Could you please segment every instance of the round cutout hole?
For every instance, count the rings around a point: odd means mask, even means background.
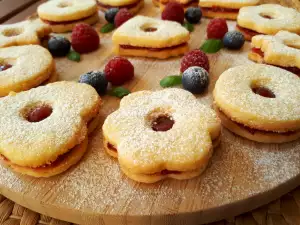
[[[28,110],[25,117],[30,122],[39,122],[45,119],[51,115],[53,110],[51,109],[53,108],[47,105],[40,105],[35,107],[34,107]]]
[[[263,87],[253,87],[252,90],[254,93],[263,97],[270,98],[275,98],[276,96],[271,90],[267,88],[262,86]]]
[[[62,2],[58,4],[57,7],[60,8],[64,8],[72,6],[72,3],[70,2]]]
[[[273,19],[275,18],[271,15],[266,13],[260,13],[259,15],[264,18],[267,19]]]
[[[143,29],[145,33],[146,32],[153,32],[157,31],[157,28],[152,27],[148,27]]]
[[[8,64],[0,64],[0,72],[4,71],[12,67],[12,65]]]
[[[1,33],[5,36],[8,37],[12,37],[20,35],[22,32],[23,34],[23,29],[19,28],[9,28],[11,29],[6,29]]]
[[[151,126],[154,131],[160,132],[164,132],[170,130],[173,126],[175,122],[170,116],[166,115],[162,115],[160,116],[159,116],[152,122]]]

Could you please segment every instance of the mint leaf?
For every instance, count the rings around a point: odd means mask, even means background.
[[[222,40],[216,39],[210,39],[206,40],[200,48],[200,49],[206,53],[215,53],[219,51],[223,46]]]
[[[100,32],[103,33],[108,33],[115,29],[115,27],[113,23],[109,23],[105,24],[105,25],[101,27]]]
[[[186,28],[189,32],[192,32],[194,30],[194,26],[190,23],[188,22],[184,22],[182,26]]]
[[[160,86],[166,88],[164,87],[169,87],[178,85],[182,84],[182,77],[178,75],[170,75],[172,76],[168,76],[164,78],[160,81]]]
[[[116,87],[112,89],[109,93],[109,95],[114,96],[120,98],[121,98],[131,93],[130,92],[128,89],[127,89],[123,87]]]
[[[69,60],[79,62],[81,58],[80,54],[74,51],[70,51],[67,55],[67,57]]]

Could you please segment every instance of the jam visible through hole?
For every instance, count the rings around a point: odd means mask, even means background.
[[[4,71],[12,67],[12,65],[8,64],[1,65],[0,63],[0,72]]]
[[[276,97],[274,93],[269,89],[265,87],[254,87],[256,88],[252,88],[252,90],[254,93],[259,95],[263,97],[270,98],[274,98]]]
[[[117,150],[115,146],[110,143],[108,143],[107,146],[107,148],[113,151],[117,152]]]
[[[145,33],[146,32],[154,32],[158,29],[153,27],[152,27],[148,27],[143,29]]]
[[[267,14],[261,13],[260,16],[266,19],[273,19],[273,17]]]
[[[30,122],[39,122],[45,119],[51,115],[53,110],[52,109],[50,106],[45,105],[41,105],[41,106],[36,107],[29,111],[27,116],[27,120]]]
[[[171,117],[164,115],[162,116],[160,116],[153,121],[152,124],[152,129],[155,131],[164,132],[170,130],[173,126],[175,122]]]

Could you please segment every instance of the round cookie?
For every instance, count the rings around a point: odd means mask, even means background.
[[[52,81],[55,80],[55,64],[54,60],[48,50],[38,45],[29,45],[25,46],[16,46],[4,48],[0,49],[0,65],[7,67],[0,72],[0,96],[4,96],[8,95],[10,91],[18,92],[30,89],[39,85],[48,80]]]
[[[259,34],[269,34],[273,35],[282,30],[290,31],[291,32],[300,34],[300,14],[297,10],[290,8],[284,7],[280,5],[274,4],[265,4],[257,6],[250,6],[241,8],[238,15],[237,20],[237,29],[241,31],[244,35],[246,40],[251,40],[252,36]]]
[[[190,93],[184,90],[174,88],[155,92],[145,91],[137,92],[122,98],[119,109],[107,117],[103,125],[104,145],[108,154],[118,158],[121,168],[126,175],[132,179],[140,182],[151,183],[167,178],[182,179],[188,179],[200,175],[206,167],[213,152],[214,143],[218,143],[221,128],[219,120],[213,110],[197,101],[197,99]]]
[[[66,170],[80,159],[86,150],[89,127],[95,122],[92,120],[99,121],[97,118],[101,102],[100,98],[95,89],[88,85],[74,82],[69,82],[63,81],[50,84],[12,95],[3,98],[0,103],[0,153],[5,164],[19,172],[33,176],[51,176],[62,172]],[[50,111],[47,115],[42,111],[46,108]],[[39,112],[39,120],[34,120]],[[93,126],[92,130],[97,126]]]
[[[300,137],[300,79],[294,74],[282,69],[273,66],[257,64],[249,64],[242,66],[235,67],[226,71],[221,75],[216,83],[215,88],[213,92],[216,110],[220,117],[223,125],[234,133],[254,141],[269,143],[280,143],[294,140]]]
[[[84,0],[86,1],[78,0],[53,0],[45,3],[39,6],[37,11],[39,16],[43,21],[51,26],[53,32],[60,33],[71,31],[77,23],[86,23],[91,25],[97,22],[99,19],[96,2],[93,0]]]

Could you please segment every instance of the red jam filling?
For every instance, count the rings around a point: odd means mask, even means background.
[[[4,71],[12,67],[12,65],[8,64],[4,64],[6,65],[0,65],[0,72]]]
[[[130,9],[135,7],[139,4],[141,0],[138,0],[137,2],[126,5],[118,6],[114,6],[101,3],[98,1],[97,0],[97,4],[101,7],[108,9],[113,8],[125,8]]]
[[[39,122],[45,119],[50,116],[52,112],[52,108],[46,105],[42,105],[44,106],[40,106],[36,108],[35,108],[29,112],[27,116],[27,120],[30,122]]]
[[[265,87],[255,87],[257,88],[252,88],[252,90],[254,93],[259,95],[263,97],[270,98],[274,98],[276,97],[274,93],[269,89]]]
[[[237,28],[244,33],[252,37],[257,35],[262,34],[255,31],[250,29],[244,28],[238,25],[236,25]]]
[[[75,23],[80,22],[89,18],[93,17],[95,14],[93,14],[93,15],[82,18],[77,20],[65,21],[59,22],[46,20],[42,19],[43,21],[44,22],[50,25],[65,25]]]
[[[295,74],[300,77],[300,69],[297,67],[286,67],[274,65],[275,66],[286,70]],[[252,48],[252,52],[253,52],[259,55],[263,58],[264,56],[264,52],[260,51],[262,50],[258,48]]]
[[[108,143],[107,146],[107,148],[113,151],[117,152],[117,148],[113,145],[110,143]]]
[[[146,47],[142,47],[127,45],[120,45],[121,48],[126,49],[135,49],[140,50],[145,49],[149,51],[157,51],[170,50],[178,48],[186,45],[186,43],[185,43],[178,45],[169,47],[161,48],[154,48]]]
[[[211,6],[213,7],[201,7],[201,10],[208,11],[223,13],[238,13],[239,11],[239,9],[230,8],[226,8],[215,6]]]
[[[156,119],[156,120],[152,122],[152,129],[155,131],[160,132],[164,132],[170,130],[173,126],[175,122],[170,117],[166,116],[161,116]]]
[[[147,32],[153,32],[157,30],[157,28],[149,27],[150,28],[146,28],[142,31]]]

